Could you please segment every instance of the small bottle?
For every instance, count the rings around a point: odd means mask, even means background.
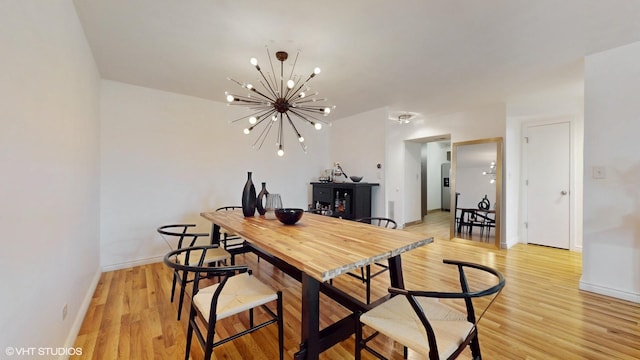
[[[335,211],[339,211],[340,204],[341,204],[339,196],[339,192],[337,190],[336,193],[334,203],[334,207]]]

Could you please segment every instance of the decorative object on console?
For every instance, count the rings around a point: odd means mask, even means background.
[[[264,216],[266,211],[264,206],[263,205],[263,200],[267,200],[265,198],[267,194],[269,194],[268,190],[266,188],[266,183],[262,181],[262,188],[257,197],[256,202],[256,208],[259,214]]]
[[[243,190],[241,203],[244,216],[247,217],[254,216],[256,209],[256,192],[255,187],[252,181],[252,172],[248,172],[247,179]]]
[[[301,218],[303,214],[304,210],[297,208],[280,208],[275,210],[275,214],[277,218],[281,222],[286,225],[292,225],[298,222]]]
[[[363,177],[361,176],[351,176],[349,177],[353,182],[357,182],[356,183],[361,181]]]
[[[284,130],[285,122],[289,123],[298,138],[303,150],[308,151],[303,138],[292,118],[296,117],[320,131],[324,122],[316,116],[327,116],[335,106],[322,105],[327,99],[317,98],[318,92],[311,93],[308,84],[311,79],[320,73],[320,68],[316,67],[305,81],[300,75],[293,75],[299,54],[297,54],[290,74],[285,79],[284,68],[284,63],[288,58],[288,53],[284,51],[275,52],[276,59],[280,62],[280,74],[278,78],[271,61],[269,51],[267,47],[267,54],[272,73],[263,74],[256,58],[251,58],[250,62],[257,70],[261,77],[259,81],[263,89],[258,90],[251,84],[242,82],[227,78],[248,91],[247,95],[236,95],[226,92],[226,98],[229,104],[246,106],[253,112],[249,115],[232,121],[232,123],[248,118],[250,126],[244,129],[244,134],[249,134],[260,124],[265,125],[252,147],[260,149],[272,128],[276,125],[278,156],[284,156]]]

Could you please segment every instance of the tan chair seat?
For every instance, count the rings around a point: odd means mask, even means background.
[[[207,250],[203,264],[209,264],[214,263],[219,261],[223,261],[231,258],[231,254],[227,251],[222,248],[213,248]],[[189,264],[185,264],[186,258],[185,253],[181,253],[177,255],[177,260],[179,264],[186,265],[197,266],[199,261],[202,254],[202,250],[196,250],[189,253]]]
[[[405,296],[396,296],[362,315],[360,321],[390,338],[427,357],[429,356],[429,346],[426,332],[418,317]],[[473,328],[473,324],[467,321],[466,315],[432,298],[417,298],[434,330],[437,341],[440,359],[445,359],[458,349]]]
[[[217,319],[222,319],[241,312],[248,310],[277,299],[277,292],[247,273],[242,273],[228,279],[218,299],[217,310]],[[194,304],[205,319],[208,319],[210,314],[210,307],[213,295],[219,284],[215,284],[202,289],[194,296],[193,300]]]

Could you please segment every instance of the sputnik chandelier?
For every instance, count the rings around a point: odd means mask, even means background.
[[[304,124],[310,125],[319,131],[325,123],[317,117],[322,116],[327,116],[335,106],[322,105],[327,99],[316,98],[318,92],[310,93],[309,81],[321,72],[317,66],[305,81],[302,77],[294,74],[299,52],[296,55],[291,72],[286,79],[284,73],[284,63],[288,58],[288,53],[283,51],[276,52],[275,57],[280,63],[280,74],[278,78],[267,47],[267,54],[272,72],[264,74],[256,58],[251,58],[250,63],[256,68],[260,75],[259,82],[263,89],[258,89],[250,83],[242,83],[231,78],[227,79],[247,90],[247,95],[238,95],[225,92],[227,102],[231,105],[240,105],[248,107],[253,113],[231,121],[233,123],[243,120],[248,120],[249,126],[243,130],[245,134],[250,134],[258,127],[262,126],[261,131],[253,145],[254,148],[260,149],[271,130],[275,128],[277,152],[279,156],[284,156],[284,131],[285,123],[289,124],[295,133],[305,153],[307,149],[304,139],[294,121],[295,118],[301,119]]]

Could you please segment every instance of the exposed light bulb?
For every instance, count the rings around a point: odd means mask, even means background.
[[[277,116],[274,114],[272,117],[272,121],[277,121]]]
[[[299,95],[300,98],[304,98],[306,96],[305,93],[306,92],[301,92]]]
[[[226,98],[227,101],[229,102],[233,102],[234,100],[234,96],[229,94],[228,94]]]
[[[281,157],[284,155],[284,151],[282,147],[282,145],[277,152],[277,155]]]
[[[317,75],[321,72],[321,69],[318,67],[317,66],[314,70],[314,74]]]
[[[257,120],[257,118],[253,116],[252,115],[249,119],[249,123],[252,124],[256,124]]]
[[[287,86],[290,90],[291,89],[295,86],[295,82],[294,81],[290,79],[290,80],[287,81]]]
[[[315,123],[314,126],[316,130],[320,130],[322,128],[322,124],[320,123]]]
[[[253,85],[251,84],[247,84],[246,86],[249,90],[253,89]]]
[[[495,183],[495,179],[491,179],[490,182],[491,184]]]
[[[298,140],[300,141],[298,142],[304,142],[304,137],[303,136],[299,136]]]
[[[250,62],[253,66],[256,66],[258,64],[258,60],[256,58],[252,58],[251,57]]]
[[[249,128],[245,128],[243,131],[245,135],[246,134],[248,135],[251,131]]]
[[[327,106],[324,110],[325,115],[326,114],[329,114],[331,111],[332,110],[328,107]]]

